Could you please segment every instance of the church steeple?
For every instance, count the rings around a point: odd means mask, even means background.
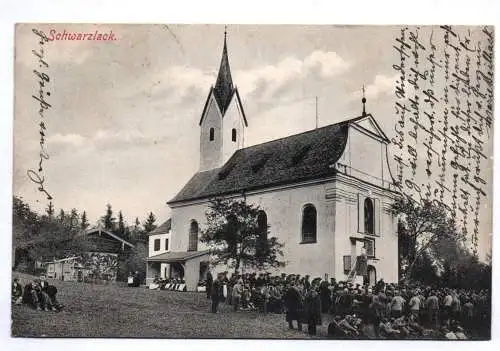
[[[229,63],[227,45],[227,32],[225,29],[224,36],[224,41],[220,65],[215,85],[211,87],[199,122],[200,128],[200,171],[204,171],[222,167],[236,151],[244,147],[245,135],[245,129],[248,125],[238,90],[233,84]]]
[[[233,94],[233,88],[234,90],[230,69],[227,50],[227,29],[225,29],[224,36],[224,43],[220,67],[214,89],[214,95],[216,100],[223,115],[224,115],[228,107]]]

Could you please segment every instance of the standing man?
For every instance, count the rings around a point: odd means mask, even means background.
[[[213,277],[210,271],[207,272],[206,281],[206,293],[207,299],[209,299],[211,298],[211,294],[213,282]]]
[[[406,303],[405,299],[401,296],[401,294],[398,289],[395,293],[395,295],[392,299],[390,304],[391,310],[391,316],[394,318],[399,318],[403,315],[403,311],[405,303]]]
[[[330,309],[331,295],[329,284],[327,280],[323,280],[320,284],[319,288],[321,300],[322,310],[323,313],[327,313]]]
[[[231,298],[232,300],[233,310],[234,312],[238,311],[240,305],[240,301],[243,295],[244,290],[243,281],[242,279],[239,279],[236,283],[232,288]]]
[[[296,320],[297,322],[299,332],[302,330],[303,308],[303,298],[297,281],[291,283],[292,284],[287,291],[284,297],[285,304],[286,308],[286,319],[289,325],[289,329],[293,329],[293,321]]]
[[[431,291],[425,303],[425,306],[427,310],[427,315],[428,323],[434,327],[437,327],[439,324],[439,300],[435,291]]]
[[[213,313],[217,313],[217,310],[219,302],[223,300],[224,296],[223,295],[223,281],[224,275],[221,273],[219,273],[217,278],[213,284],[211,293],[212,305],[211,312]]]
[[[308,326],[308,335],[316,335],[317,331],[317,325],[321,325],[321,301],[320,296],[316,291],[318,287],[316,281],[313,281],[310,289],[307,293],[305,300],[305,307],[304,305],[305,316]]]

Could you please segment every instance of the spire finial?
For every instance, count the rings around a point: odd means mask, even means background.
[[[227,25],[225,25],[224,36],[224,41],[226,41],[227,35]]]
[[[363,83],[362,91],[363,95],[362,99],[363,109],[362,116],[364,117],[366,116],[365,103],[366,105],[365,90],[365,86]]]

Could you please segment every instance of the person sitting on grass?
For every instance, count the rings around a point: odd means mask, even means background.
[[[379,326],[379,333],[378,333],[380,337],[385,339],[386,338],[392,339],[397,338],[400,336],[400,331],[396,329],[393,328],[394,317],[390,320],[386,319],[388,318],[383,318],[380,323]]]
[[[151,290],[155,290],[160,288],[160,279],[158,275],[156,275],[153,281],[149,286],[150,291]],[[130,283],[129,286],[129,287],[133,287],[133,281],[131,285]],[[133,280],[133,276],[132,279]]]
[[[24,290],[22,301],[25,304],[29,305],[34,308],[35,308],[40,311],[42,310],[42,301],[41,288],[37,280],[33,280],[25,285]]]
[[[61,309],[62,309],[63,305],[58,302],[57,297],[57,289],[54,285],[50,285],[47,281],[42,281],[40,285],[41,287],[42,299],[45,311],[49,311],[50,308],[53,311],[57,311]]]
[[[347,338],[359,336],[359,332],[357,328],[356,329],[357,324],[357,320],[355,316],[347,315],[342,319],[341,317],[337,316],[329,327],[329,334],[331,328],[334,333],[335,337],[343,338]]]
[[[457,325],[456,324],[453,328],[453,330],[458,340],[466,340],[468,339],[466,335],[465,334],[464,330],[461,326]]]
[[[19,282],[19,280],[17,277],[13,279],[11,297],[11,302],[17,305],[21,304],[23,295],[22,292],[22,287]]]

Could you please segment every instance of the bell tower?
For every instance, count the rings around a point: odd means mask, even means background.
[[[233,85],[228,56],[227,47],[227,31],[225,31],[223,49],[221,61],[215,85],[211,87],[202,114],[199,124],[200,126],[200,161],[199,172],[221,167],[236,151],[244,146],[245,129],[248,125],[243,108],[237,87]]]

